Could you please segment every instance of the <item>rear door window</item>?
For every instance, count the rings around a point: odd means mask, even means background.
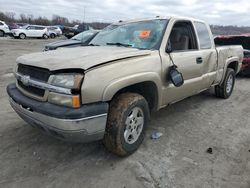
[[[31,30],[35,30],[35,26],[30,26],[26,29]]]
[[[36,30],[43,30],[44,28],[45,27],[40,27],[36,26]]]
[[[207,27],[206,24],[199,22],[194,22],[194,26],[195,25],[199,40],[200,44],[200,48],[203,49],[211,49],[212,45],[210,35]]]

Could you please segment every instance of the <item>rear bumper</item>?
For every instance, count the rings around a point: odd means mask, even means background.
[[[32,126],[38,128],[47,134],[51,135],[57,138],[68,141],[77,142],[88,142],[102,139],[104,135],[105,130],[108,110],[108,103],[103,103],[90,105],[86,105],[78,109],[72,109],[51,104],[49,104],[46,102],[39,102],[35,100],[29,98],[25,96],[19,92],[15,85],[12,84],[7,87],[7,91],[10,97],[9,100],[12,107],[21,118]]]

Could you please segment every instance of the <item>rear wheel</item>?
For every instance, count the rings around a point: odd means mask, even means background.
[[[27,36],[23,33],[19,34],[19,36],[20,39],[25,39],[26,37]]]
[[[4,31],[0,30],[0,37],[4,37],[5,34]]]
[[[56,36],[53,32],[51,35],[50,33],[50,38],[52,38],[52,39],[56,37]]]
[[[230,97],[233,91],[235,83],[235,71],[233,69],[229,68],[228,67],[223,83],[221,85],[215,86],[215,95],[218,97],[226,99]]]
[[[106,130],[103,142],[107,149],[113,153],[119,156],[126,156],[131,154],[137,150],[141,144],[144,138],[145,131],[150,116],[149,113],[149,109],[148,104],[144,97],[138,94],[134,93],[124,93],[119,96],[112,101],[111,101]]]
[[[45,33],[43,36],[44,39],[48,39],[48,37]]]

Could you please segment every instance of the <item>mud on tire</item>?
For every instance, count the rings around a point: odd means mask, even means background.
[[[144,138],[145,130],[147,126],[150,116],[148,104],[144,97],[136,93],[125,93],[120,95],[111,101],[110,106],[105,135],[104,136],[103,142],[106,148],[111,152],[119,156],[126,156],[131,154],[137,150],[141,144]],[[136,135],[134,141],[132,135]],[[141,124],[142,118],[143,116],[143,124]],[[129,134],[131,130],[131,136]],[[129,136],[131,137],[129,140]]]

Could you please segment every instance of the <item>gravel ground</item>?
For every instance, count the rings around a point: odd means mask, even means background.
[[[235,91],[229,100],[216,99],[211,92],[205,92],[199,95],[192,97],[154,113],[143,144],[136,153],[126,158],[119,158],[106,151],[101,142],[97,142],[86,144],[73,144],[63,142],[43,134],[38,130],[32,128],[19,118],[9,105],[5,87],[14,80],[11,73],[16,58],[23,54],[42,51],[43,45],[53,40],[16,40],[8,38],[0,38],[0,45],[0,174],[0,187],[7,188],[21,187],[25,188],[41,187],[56,188],[69,187],[74,188],[78,187],[123,188],[163,187],[170,188],[218,188],[250,188],[250,82],[250,78],[237,78]],[[159,140],[151,140],[150,136],[155,130],[164,134]],[[207,148],[212,148],[212,153],[207,152]]]

